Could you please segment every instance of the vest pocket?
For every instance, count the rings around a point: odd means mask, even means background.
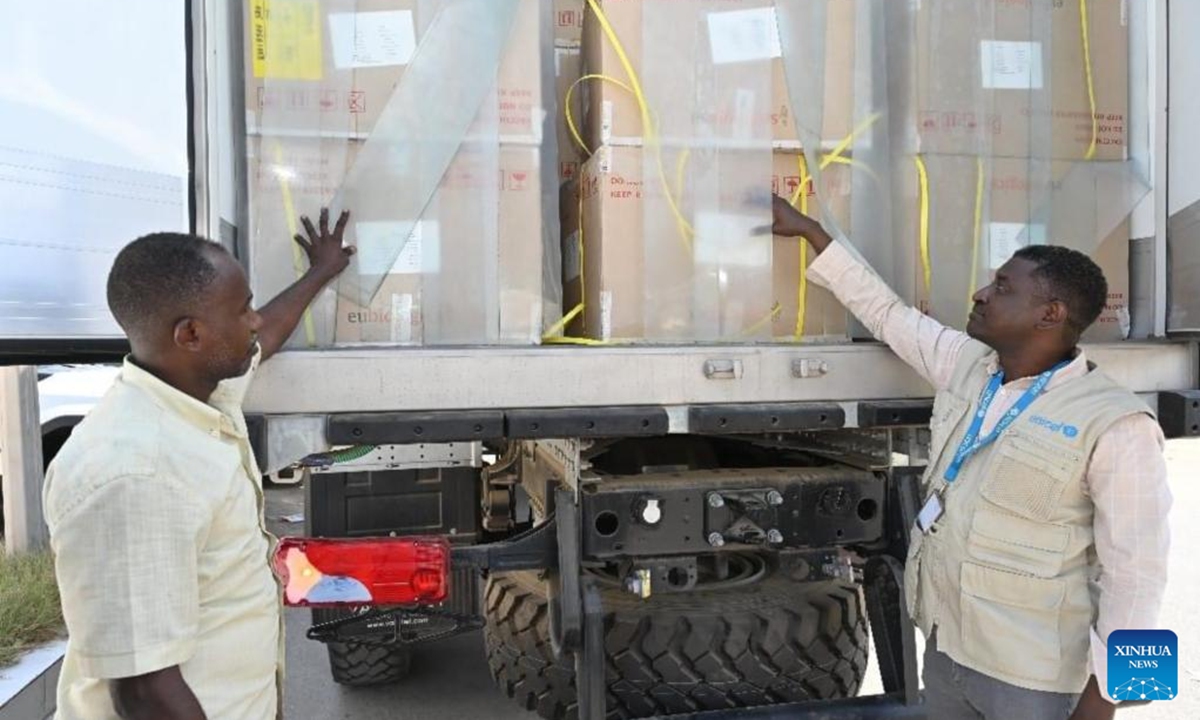
[[[972,520],[971,532],[968,537],[968,552],[975,559],[1039,577],[1052,578],[1060,573],[1071,533],[1069,526],[1034,522],[1024,518],[991,510],[984,507],[977,510]]]
[[[1059,678],[1061,661],[1059,616],[1066,586],[1061,580],[1034,578],[967,562],[961,566],[961,640],[963,648],[976,664],[1011,676],[1051,683]]]
[[[1036,441],[1020,433],[1014,432],[999,440],[992,459],[991,471],[981,485],[980,494],[989,501],[1018,515],[1035,520],[1047,520],[1057,508],[1069,481],[1074,477],[1082,457],[1076,452],[1060,446],[1054,446]]]

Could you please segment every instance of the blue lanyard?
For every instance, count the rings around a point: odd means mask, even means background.
[[[952,461],[945,470],[944,478],[947,483],[952,483],[957,477],[963,464],[978,451],[995,441],[1033,402],[1045,389],[1054,374],[1068,363],[1065,361],[1039,375],[1032,385],[1000,420],[987,436],[980,438],[979,435],[987,412],[1003,382],[1003,371],[999,370],[992,375],[981,398],[978,410]]]

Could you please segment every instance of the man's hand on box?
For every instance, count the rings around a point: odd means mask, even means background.
[[[773,224],[772,229],[772,234],[783,237],[798,237],[803,238],[811,244],[816,253],[820,254],[833,240],[817,221],[796,209],[787,200],[775,194],[772,199]]]
[[[349,211],[342,211],[331,233],[329,226],[329,213],[327,208],[322,208],[319,218],[319,229],[314,227],[308,216],[300,218],[307,233],[307,238],[299,233],[293,237],[305,252],[310,262],[311,271],[323,279],[328,280],[334,278],[348,267],[351,257],[356,251],[356,247],[344,245],[343,236],[350,215]]]

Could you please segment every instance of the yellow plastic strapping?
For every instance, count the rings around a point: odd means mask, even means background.
[[[967,311],[968,319],[974,304],[973,298],[977,289],[978,267],[981,240],[984,191],[984,166],[982,158],[976,157],[976,164],[977,175],[976,180],[973,235],[972,256],[970,268],[970,280],[967,301]]]
[[[303,250],[294,239],[298,232],[296,215],[289,182],[283,172],[274,172],[280,184],[281,193],[293,254],[293,264],[295,273],[298,281],[302,277],[305,271]],[[304,318],[304,325],[306,341],[309,347],[314,347],[316,343],[315,329],[311,307],[305,309]],[[282,149],[277,141],[273,141],[273,155],[276,167],[281,167],[283,163]]]
[[[633,90],[630,86],[613,77],[601,74],[587,74],[574,81],[568,89],[564,98],[564,109],[565,119],[572,138],[575,142],[586,154],[590,155],[592,151],[583,140],[572,112],[572,100],[575,89],[581,83],[586,81],[597,80],[611,83],[633,94]]]
[[[762,318],[741,332],[743,336],[752,336],[779,317],[782,312],[782,306],[777,302],[772,305],[771,310]]]
[[[797,312],[794,335],[794,339],[799,340],[804,336],[806,313],[807,285],[807,241],[802,238],[799,242],[800,259],[798,288],[797,293]],[[804,154],[798,154],[797,159],[799,174],[799,185],[791,204],[797,207],[802,214],[808,215],[808,194],[804,191],[810,181],[806,160]]]
[[[658,172],[670,208],[675,218],[684,245],[690,250],[694,229],[680,210],[677,200],[672,194],[663,162],[661,150],[657,140],[657,129],[652,121],[647,101],[638,76],[620,40],[604,12],[596,0],[587,0],[588,4],[617,56],[627,76],[632,91],[638,104],[647,146],[654,146]]]
[[[915,155],[914,159],[918,172],[920,212],[920,254],[922,263],[925,294],[931,299],[932,271],[930,252],[929,219],[930,206],[928,174],[924,160],[920,155]]]
[[[1085,71],[1091,122],[1091,138],[1088,150],[1085,155],[1085,159],[1090,160],[1094,158],[1097,149],[1098,135],[1098,123],[1093,72],[1090,49],[1090,33],[1087,0],[1079,0],[1080,10],[1082,44],[1083,48]]]

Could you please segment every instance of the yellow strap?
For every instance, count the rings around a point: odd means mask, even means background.
[[[574,320],[584,309],[584,302],[578,304],[543,334],[544,341],[559,337],[558,333],[562,332],[568,324]]]
[[[683,198],[685,170],[690,157],[690,148],[684,148],[681,153],[677,162],[676,173],[676,183],[674,191],[678,197]]]
[[[566,92],[564,99],[564,112],[567,125],[572,138],[579,147],[589,156],[592,152],[582,138],[572,112],[572,100],[575,89],[581,83],[586,81],[597,80],[611,83],[633,94],[632,88],[628,85],[613,77],[601,74],[589,74],[581,77],[573,82]]]
[[[880,119],[881,113],[875,113],[866,119],[853,129],[851,133],[841,140],[822,160],[819,166],[822,170],[834,162],[843,157],[843,153],[851,146],[855,139],[869,128]]]
[[[1088,150],[1085,155],[1085,159],[1090,160],[1094,158],[1097,149],[1098,135],[1098,123],[1093,71],[1090,48],[1090,35],[1087,0],[1079,0],[1083,51],[1091,122],[1091,138]]]
[[[283,172],[274,172],[280,184],[283,205],[289,233],[289,239],[293,252],[293,267],[298,280],[305,274],[304,252],[294,238],[298,233],[296,215],[289,181]],[[304,323],[306,342],[309,347],[314,347],[316,343],[315,330],[311,307],[305,309],[304,318]],[[277,139],[273,144],[273,154],[276,167],[282,167],[283,163],[282,149]]]
[[[927,171],[924,159],[917,154],[914,158],[917,167],[919,183],[920,213],[920,252],[923,269],[924,289],[931,302],[931,285],[932,271],[930,254],[929,219],[930,202],[929,197],[929,185]]]
[[[549,337],[543,339],[543,343],[549,345],[569,345],[592,346],[603,346],[611,344],[614,341],[606,341],[577,337]]]
[[[671,210],[675,218],[684,245],[690,252],[694,229],[680,210],[677,200],[671,191],[662,157],[661,148],[657,141],[657,129],[652,121],[648,103],[641,85],[639,77],[620,40],[597,0],[587,0],[589,6],[614,50],[626,74],[631,89],[639,107],[646,144],[654,147],[659,177]]]
[[[755,334],[765,326],[773,322],[782,312],[782,306],[777,302],[772,305],[771,310],[762,318],[747,328],[742,333],[743,336],[750,336]]]
[[[800,239],[799,244],[800,257],[798,286],[797,293],[797,311],[794,335],[794,339],[799,340],[803,337],[805,328],[807,291],[807,241]],[[792,205],[797,207],[802,214],[808,215],[808,194],[804,191],[810,180],[805,156],[801,153],[797,158],[800,179],[796,194],[792,199]]]
[[[982,158],[976,157],[976,164],[977,175],[976,179],[972,257],[970,268],[970,280],[967,301],[967,309],[968,319],[974,304],[973,298],[977,289],[978,267],[982,228],[982,222],[984,191],[984,166]]]

